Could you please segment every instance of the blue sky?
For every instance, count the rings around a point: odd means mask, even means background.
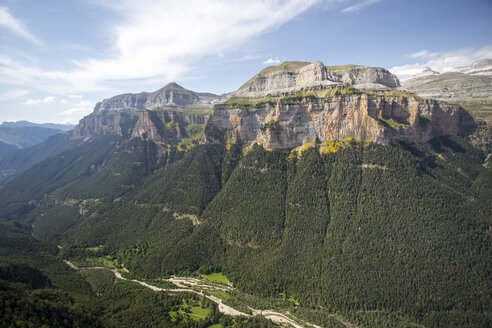
[[[447,1],[435,0],[212,0],[115,0],[0,0],[0,121],[25,120],[36,122],[75,122],[92,111],[96,102],[120,93],[153,91],[172,81],[194,91],[221,93],[233,91],[264,67],[287,60],[322,61],[327,65],[358,64],[385,67],[402,78],[418,73],[427,66],[441,72],[485,58],[492,58],[492,0]]]

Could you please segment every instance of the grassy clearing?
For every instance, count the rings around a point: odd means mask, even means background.
[[[81,268],[88,267],[104,267],[110,269],[117,269],[122,268],[116,259],[112,259],[109,255],[105,257],[92,258],[88,258],[81,260],[72,260],[72,263],[76,266]]]
[[[193,300],[183,300],[182,304],[181,304],[176,308],[172,311],[168,312],[170,316],[173,321],[178,321],[177,318],[182,317],[187,321],[191,320],[197,322],[205,319],[211,315],[211,309],[208,307],[203,307],[199,306],[198,302]]]
[[[222,272],[218,272],[220,273],[204,274],[199,275],[204,279],[212,282],[224,284],[228,285],[232,285],[232,284],[225,275],[224,276]]]
[[[387,119],[378,119],[378,123],[386,128],[390,128],[394,129],[399,127],[402,126],[406,126],[410,125],[406,122],[401,121],[399,122],[394,119],[396,118],[389,118]]]
[[[286,61],[276,66],[270,66],[262,70],[259,74],[261,75],[270,73],[283,70],[289,70],[287,71],[295,70],[299,69],[312,63],[308,62],[296,61]]]
[[[355,65],[349,64],[347,65],[340,65],[330,66],[326,66],[327,70],[333,71],[344,70],[356,67],[359,65]]]

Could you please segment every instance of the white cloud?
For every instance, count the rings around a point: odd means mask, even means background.
[[[6,28],[10,30],[19,36],[27,40],[36,44],[41,44],[42,42],[30,32],[23,22],[19,20],[12,16],[12,15],[7,7],[0,6],[0,26]]]
[[[67,96],[70,98],[75,99],[80,99],[84,97],[82,94],[72,94]]]
[[[263,62],[263,64],[268,65],[274,64],[278,64],[280,63],[280,59],[279,61],[278,57],[274,57],[276,58],[270,58],[267,60]]]
[[[94,105],[91,101],[82,101],[76,104],[71,108],[62,112],[61,115],[76,115],[80,116],[83,115],[88,114],[91,112]]]
[[[440,53],[431,53],[427,50],[422,50],[418,52],[416,52],[410,55],[411,57],[416,58],[431,58],[436,56]]]
[[[363,9],[373,4],[383,1],[384,0],[365,0],[349,7],[342,9],[341,12],[346,13],[348,13],[358,11]]]
[[[437,53],[434,54],[430,60],[428,57],[422,56],[426,61],[398,66],[394,66],[389,70],[394,74],[395,74],[402,79],[406,78],[421,72],[425,67],[429,67],[432,69],[441,73],[451,71],[456,67],[469,65],[476,61],[489,58],[492,58],[492,44],[478,49],[469,48],[461,49],[457,49],[452,51]],[[417,58],[418,56],[413,57]]]
[[[24,102],[20,103],[23,105],[37,105],[41,104],[50,103],[54,102],[56,98],[53,96],[47,96],[47,97],[40,99],[29,99]]]
[[[201,58],[208,56],[218,56],[236,49],[250,40],[278,27],[316,5],[323,2],[336,2],[340,0],[252,0],[248,1],[238,0],[190,0],[186,1],[162,0],[122,0],[117,2],[104,0],[96,3],[112,13],[111,17],[120,17],[107,22],[110,26],[105,26],[106,37],[110,40],[111,47],[98,52],[111,54],[105,57],[91,58],[74,62],[74,68],[66,71],[47,71],[39,67],[29,66],[11,58],[0,56],[0,83],[15,83],[19,85],[27,85],[53,93],[96,91],[104,90],[116,82],[128,81],[137,82],[174,80],[187,74]]]
[[[0,94],[0,101],[6,101],[14,99],[27,95],[30,92],[27,90],[21,90],[13,89],[15,90],[10,90]]]

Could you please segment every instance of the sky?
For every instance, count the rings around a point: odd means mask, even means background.
[[[233,91],[266,66],[275,65],[288,60],[313,61],[320,60],[326,65],[357,64],[384,67],[402,79],[418,73],[426,67],[442,72],[486,58],[492,58],[492,0],[223,0],[42,0],[0,0],[0,122],[24,120],[39,123],[51,122],[76,124],[83,116],[90,114],[97,102],[118,94],[156,90],[173,81],[190,90],[220,94]]]

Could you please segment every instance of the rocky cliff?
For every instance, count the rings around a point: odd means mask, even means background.
[[[358,93],[329,97],[279,98],[275,104],[270,103],[248,110],[233,108],[215,111],[207,123],[206,132],[207,141],[211,143],[240,141],[246,145],[257,143],[261,144],[266,148],[285,148],[298,147],[313,141],[318,142],[340,140],[351,137],[360,140],[368,140],[385,144],[400,140],[415,142],[426,142],[434,137],[454,135],[465,135],[473,132],[476,126],[470,115],[461,107],[432,100],[420,100],[411,95],[392,95],[373,92],[375,93]]]
[[[400,85],[398,78],[385,69],[381,68],[356,65],[332,66],[325,66],[322,62],[318,61],[313,63],[301,62],[285,62],[277,66],[268,67],[256,75],[241,87],[232,95],[238,97],[260,97],[268,95],[276,95],[284,93],[290,93],[298,91],[302,89],[323,86],[329,86],[347,84],[359,88],[382,89],[399,87]]]
[[[286,62],[278,66],[267,68],[252,78],[224,102],[215,105],[211,115],[205,109],[193,111],[181,108],[174,110],[149,110],[142,107],[150,107],[169,102],[171,98],[183,105],[199,101],[195,93],[175,85],[169,85],[157,92],[115,97],[98,104],[94,113],[84,118],[74,130],[75,135],[86,137],[96,135],[115,134],[130,138],[151,139],[158,143],[186,146],[191,139],[194,144],[202,142],[214,143],[239,141],[246,145],[257,143],[263,144],[266,148],[288,148],[299,147],[307,143],[342,140],[351,137],[385,144],[400,140],[415,142],[426,142],[435,137],[451,135],[465,135],[473,132],[476,128],[475,122],[462,107],[433,100],[423,100],[413,95],[395,90],[399,85],[398,79],[384,69],[350,65],[342,66],[325,66],[321,63]],[[115,110],[120,107],[132,109]],[[370,86],[376,89],[365,89]]]
[[[107,110],[116,111],[124,109],[128,110],[151,109],[166,107],[173,107],[179,109],[189,107],[208,107],[215,101],[219,100],[221,97],[210,93],[199,93],[186,89],[175,83],[171,83],[154,92],[149,93],[145,92],[137,94],[125,94],[106,99],[96,104],[94,111],[97,112]]]
[[[207,121],[209,117],[208,115],[195,115],[185,114],[174,111],[155,111],[141,110],[140,112],[138,121],[135,126],[132,133],[132,137],[150,138],[155,141],[160,142],[167,142],[173,139],[181,139],[191,136],[186,132],[186,127],[192,124],[199,125],[204,125]]]
[[[93,113],[83,118],[73,131],[74,136],[87,137],[98,136],[110,134],[119,135],[128,138],[138,137],[146,139],[149,138],[157,142],[176,144],[183,138],[188,138],[195,133],[186,128],[193,125],[204,126],[210,115],[188,114],[177,111],[165,110],[167,111],[153,111],[142,109],[138,112],[125,110],[119,111],[105,111]]]

